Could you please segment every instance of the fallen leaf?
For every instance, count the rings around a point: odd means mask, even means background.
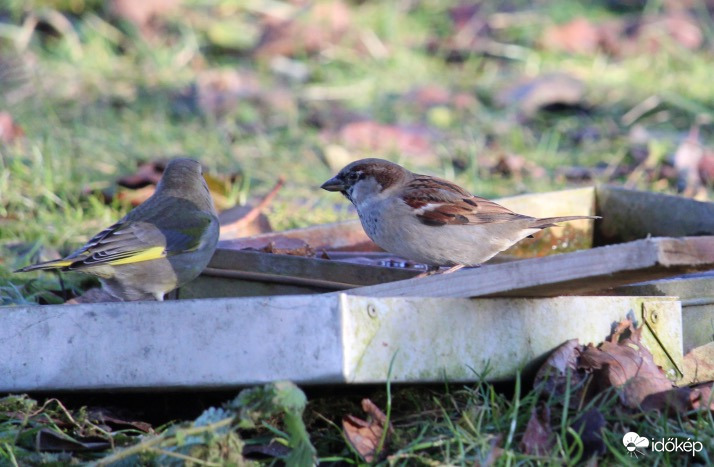
[[[503,105],[515,108],[522,118],[532,118],[540,110],[558,105],[573,107],[584,105],[585,86],[581,80],[564,73],[550,73],[525,82],[514,87],[508,88],[499,94],[498,101]]]
[[[710,342],[702,346],[697,347],[691,350],[684,356],[683,363],[683,371],[686,384],[704,382],[714,380],[714,342]]]
[[[700,410],[714,411],[714,400],[712,390],[712,383],[708,383],[689,387],[674,388],[664,391],[648,395],[643,401],[641,405],[643,410],[656,410],[673,415],[682,416],[688,412]]]
[[[261,86],[259,77],[251,71],[227,68],[207,70],[199,74],[196,81],[174,96],[173,107],[178,114],[199,114],[221,118],[231,113],[242,103],[246,101],[254,101],[261,98],[265,92]]]
[[[109,7],[110,11],[117,17],[136,25],[143,34],[148,37],[153,37],[159,32],[154,29],[158,20],[174,10],[181,4],[181,0],[111,0]]]
[[[578,339],[571,339],[562,344],[549,355],[547,359],[539,369],[536,374],[534,382],[534,387],[540,388],[544,393],[548,394],[563,395],[568,387],[572,390],[572,388],[577,387],[582,380],[582,374],[577,371],[577,364],[580,353],[580,345]]]
[[[449,35],[443,38],[431,39],[427,45],[427,50],[444,56],[448,62],[461,62],[474,53],[486,53],[489,45],[492,41],[488,37],[491,30],[488,21],[488,16],[482,12],[482,5],[477,3],[466,3],[449,8],[449,17],[453,29]]]
[[[135,207],[143,203],[155,193],[155,185],[149,185],[142,188],[136,189],[126,189],[118,190],[114,196],[106,194],[104,197],[106,203],[111,203],[115,198],[121,202]]]
[[[501,152],[498,157],[496,163],[492,166],[490,170],[492,174],[499,174],[505,177],[511,177],[518,181],[526,177],[535,179],[544,177],[548,174],[545,169],[522,156],[518,155]]]
[[[313,54],[318,53],[341,42],[351,26],[351,10],[347,4],[339,0],[312,3],[296,10],[295,16],[289,19],[266,16],[263,20],[263,29],[259,40],[253,52],[255,56],[261,58],[281,56],[292,57],[303,54]]]
[[[14,120],[8,112],[2,111],[0,114],[0,143],[7,143],[9,144],[15,142],[25,136],[25,132]]]
[[[283,186],[285,182],[285,178],[281,176],[273,187],[255,207],[239,206],[222,212],[219,217],[221,239],[225,239],[250,236],[273,231],[266,216],[262,212],[267,208]]]
[[[410,128],[394,125],[382,124],[368,120],[345,124],[338,132],[338,139],[345,145],[353,149],[386,153],[393,151],[409,154],[431,154],[433,150],[428,132],[422,128]]]
[[[226,209],[219,213],[219,221],[221,228],[221,240],[226,240],[236,238],[247,237],[273,231],[270,223],[268,217],[259,210],[260,208],[249,205],[244,205]]]
[[[117,185],[132,189],[138,189],[150,185],[156,185],[159,181],[168,162],[166,159],[152,161],[139,163],[137,170],[132,174],[120,177],[117,181]]]
[[[553,434],[550,425],[550,409],[546,404],[541,407],[533,409],[525,430],[520,446],[525,454],[530,455],[543,456],[550,452],[553,446]]]
[[[601,39],[601,34],[597,26],[584,17],[579,17],[565,24],[555,25],[546,28],[543,34],[542,44],[546,49],[581,54],[591,54],[597,52]]]
[[[687,13],[681,12],[676,12],[661,16],[645,18],[637,29],[637,33],[635,39],[641,52],[648,52],[653,53],[658,51],[669,42],[673,42],[689,50],[695,50],[700,48],[703,43],[704,38],[702,32],[695,19]]]
[[[373,402],[368,399],[362,399],[362,409],[368,414],[368,420],[363,420],[351,415],[344,416],[342,420],[343,428],[348,441],[366,462],[372,462],[381,456],[388,442],[389,432],[385,438],[384,443],[381,447],[383,451],[378,451],[387,422],[386,416]],[[391,433],[392,429],[390,425],[387,430]]]
[[[610,387],[620,388],[620,398],[624,405],[631,408],[637,408],[647,396],[671,389],[673,385],[661,368],[654,363],[653,356],[640,342],[642,328],[634,329],[628,319],[619,324],[611,340],[603,342],[598,348],[589,344],[581,354],[578,367],[592,373],[601,390]],[[629,337],[621,338],[626,329],[630,333]]]
[[[483,462],[477,459],[474,463],[474,467],[490,467],[496,464],[498,460],[504,453],[504,449],[500,446],[504,437],[500,434],[491,437],[489,443],[491,448],[488,454]]]
[[[111,425],[123,429],[127,427],[132,427],[147,433],[152,433],[153,431],[151,424],[145,422],[133,420],[127,420],[118,416],[108,409],[103,407],[87,408],[87,419],[103,425]]]

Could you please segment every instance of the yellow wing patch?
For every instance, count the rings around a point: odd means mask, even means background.
[[[165,246],[158,246],[138,251],[137,253],[129,257],[107,262],[106,264],[115,265],[129,264],[152,260],[162,258],[166,256]]]

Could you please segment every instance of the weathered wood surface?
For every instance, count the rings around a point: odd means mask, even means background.
[[[0,354],[12,357],[0,359],[0,392],[75,390],[108,390],[229,388],[286,379],[302,384],[331,383],[383,383],[388,379],[390,362],[394,361],[392,382],[478,381],[489,367],[486,379],[512,378],[521,367],[538,359],[568,339],[577,338],[583,343],[602,341],[610,332],[612,324],[628,316],[640,325],[647,322],[643,312],[656,313],[663,332],[655,337],[644,328],[643,343],[652,351],[658,364],[672,371],[681,364],[681,319],[679,301],[664,297],[562,297],[550,299],[445,299],[357,297],[337,294],[148,302],[129,302],[4,308],[0,317]]]
[[[683,273],[714,268],[714,237],[687,237],[683,238],[651,238],[542,258],[528,259],[458,271],[452,274],[433,276],[353,289],[349,293],[359,295],[390,297],[404,296],[449,297],[504,296],[541,297],[563,295],[589,294],[606,288],[665,277]]]
[[[200,277],[182,287],[179,293],[180,298],[204,298],[321,293],[348,289],[361,286],[385,283],[412,278],[423,270],[364,264],[357,264],[349,262],[280,254],[273,254],[248,250],[238,250],[219,248]]]
[[[618,187],[600,186],[596,189],[598,212],[603,218],[598,224],[598,233],[596,240],[598,244],[607,244],[645,238],[649,236],[664,237],[674,237],[714,235],[714,203],[697,201],[679,196],[632,190]]]

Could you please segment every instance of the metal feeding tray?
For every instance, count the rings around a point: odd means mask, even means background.
[[[526,240],[488,264],[450,274],[411,279],[424,269],[379,251],[354,221],[222,242],[203,276],[179,290],[180,300],[5,308],[0,316],[0,353],[13,356],[0,362],[0,391],[135,389],[226,388],[289,378],[299,383],[361,383],[467,381],[510,378],[522,367],[534,363],[567,339],[578,338],[583,343],[603,341],[615,323],[627,317],[643,328],[643,343],[673,379],[681,376],[683,351],[706,340],[714,316],[710,306],[682,308],[678,298],[646,295],[680,294],[684,289],[642,283],[714,268],[714,205],[681,198],[606,187],[598,187],[508,198],[498,201],[516,211],[538,217],[599,214],[603,221],[579,221],[543,231],[532,240]],[[714,279],[710,275],[679,278],[686,284],[700,280],[684,303],[706,304]],[[568,296],[578,294],[611,296]]]
[[[3,310],[0,332],[0,352],[8,357],[0,363],[0,392],[71,390],[132,390],[221,389],[286,379],[302,384],[335,383],[385,383],[392,363],[392,382],[435,382],[509,378],[528,363],[539,359],[567,339],[579,338],[581,342],[597,342],[610,333],[612,323],[628,317],[641,324],[653,313],[657,313],[655,336],[646,326],[642,341],[653,353],[657,362],[675,378],[681,366],[681,327],[679,302],[672,298],[608,297],[567,297],[540,299],[372,298],[335,293],[314,295],[233,298],[154,302],[109,303],[15,308]]]

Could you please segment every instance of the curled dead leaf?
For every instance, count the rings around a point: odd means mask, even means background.
[[[368,419],[364,420],[351,415],[345,415],[342,421],[344,430],[348,441],[366,462],[372,462],[381,456],[389,438],[389,433],[393,431],[390,425],[388,428],[388,433],[384,440],[384,445],[380,446],[387,423],[386,415],[369,399],[362,399],[362,409],[368,414]]]
[[[541,407],[533,409],[521,442],[521,449],[528,455],[545,455],[552,449],[554,440],[552,430],[550,426],[550,409],[546,404]]]
[[[2,111],[0,114],[0,143],[11,143],[15,142],[24,136],[25,134],[24,130],[17,124],[8,112]]]
[[[642,328],[633,329],[632,323],[627,320],[620,323],[610,339],[604,342],[598,347],[589,344],[582,353],[578,367],[593,373],[596,382],[601,389],[612,387],[620,388],[620,398],[624,405],[631,408],[636,408],[650,395],[671,389],[673,385],[664,372],[654,361],[652,354],[640,342]],[[629,333],[629,337],[623,337],[625,332]]]

